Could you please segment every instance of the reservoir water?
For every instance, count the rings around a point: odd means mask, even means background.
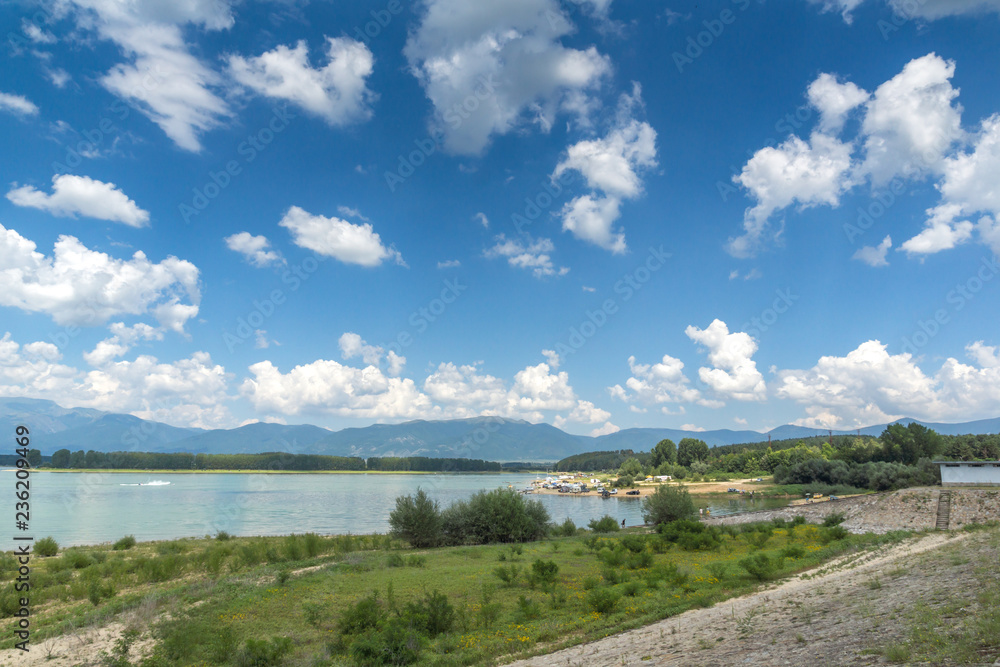
[[[51,535],[62,546],[104,543],[130,534],[140,541],[211,535],[221,531],[240,536],[314,532],[324,534],[387,533],[389,515],[398,496],[412,494],[420,487],[443,507],[456,500],[466,499],[478,491],[510,486],[521,490],[537,477],[532,474],[289,474],[171,473],[57,473],[36,471],[31,474],[31,533],[36,539]],[[626,497],[603,499],[595,495],[576,496],[562,495],[529,495],[543,503],[555,523],[570,518],[580,527],[607,513],[630,526],[643,523],[640,500]],[[723,497],[695,498],[696,506],[710,508],[713,515],[784,506],[788,501]],[[0,483],[14,489],[14,471],[0,472]],[[145,485],[151,481],[171,482],[164,485]]]

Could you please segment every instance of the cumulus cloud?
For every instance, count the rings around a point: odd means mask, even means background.
[[[7,199],[18,206],[36,208],[58,216],[67,217],[81,216],[121,223],[134,227],[143,227],[149,222],[149,213],[137,206],[136,202],[129,198],[113,183],[106,183],[83,176],[64,174],[52,176],[53,190],[51,194],[47,194],[28,185],[12,188],[6,195]]]
[[[263,235],[254,236],[245,231],[224,238],[224,240],[228,248],[243,255],[248,262],[254,266],[261,268],[285,262],[280,252],[270,249],[270,241]]]
[[[355,264],[367,267],[379,266],[385,261],[392,261],[402,266],[406,266],[400,253],[393,248],[383,245],[380,235],[374,231],[371,223],[354,224],[339,218],[311,214],[297,206],[291,206],[278,224],[289,230],[296,245],[349,264]]]
[[[962,363],[953,358],[946,359],[934,375],[928,375],[918,367],[909,353],[891,355],[879,340],[869,340],[843,357],[823,356],[812,369],[779,371],[776,395],[803,404],[808,416],[795,422],[800,425],[821,428],[853,428],[908,417],[929,421],[961,421],[995,416],[1000,408],[1000,365],[993,364],[992,350],[981,343],[971,345],[966,349],[979,364],[979,368]]]
[[[891,237],[887,235],[878,246],[865,246],[861,248],[854,253],[853,258],[861,261],[873,267],[888,266],[888,262],[886,258],[888,251],[892,246],[892,242]]]
[[[555,251],[554,245],[550,239],[540,239],[523,242],[517,239],[508,239],[503,233],[495,237],[495,244],[484,252],[485,257],[490,258],[505,257],[510,266],[532,271],[533,275],[538,278],[556,275],[561,276],[569,272],[567,267],[556,267],[549,254]]]
[[[50,399],[66,405],[133,414],[138,417],[183,426],[210,428],[230,427],[234,425],[227,406],[231,398],[227,392],[229,376],[223,367],[213,363],[206,352],[196,352],[188,358],[169,363],[161,362],[154,357],[143,355],[131,361],[116,359],[119,355],[102,349],[101,345],[84,357],[96,368],[84,371],[59,363],[61,357],[56,347],[50,343],[37,342],[19,346],[7,333],[0,341],[0,395]],[[149,332],[145,328],[113,325],[112,330],[120,343],[132,337],[127,345]]]
[[[310,113],[321,117],[333,127],[369,119],[372,115],[371,104],[376,96],[367,86],[367,79],[373,71],[374,60],[371,52],[365,44],[346,37],[338,38],[326,37],[327,64],[316,69],[310,65],[307,44],[301,39],[294,48],[281,45],[256,57],[245,58],[237,55],[230,56],[228,61],[231,74],[236,81],[266,97],[286,100]]]
[[[438,261],[436,265],[438,269],[442,269],[457,268],[461,266],[461,262],[456,259],[454,260],[450,260]]]
[[[558,179],[566,170],[574,170],[583,175],[587,184],[593,191],[589,194],[576,197],[561,209],[564,230],[569,231],[577,237],[618,254],[626,251],[625,234],[614,226],[619,217],[622,200],[634,198],[642,194],[642,182],[637,170],[656,166],[656,131],[647,123],[632,118],[634,109],[641,106],[641,87],[634,82],[632,95],[623,95],[620,99],[616,124],[604,138],[581,141],[569,147],[565,158],[559,162],[552,176],[553,180]]]
[[[51,257],[37,252],[35,243],[16,232],[0,226],[0,292],[0,305],[16,307],[28,312],[42,312],[50,315],[57,324],[91,326],[102,324],[112,317],[125,314],[138,315],[150,313],[166,328],[182,332],[186,321],[197,314],[200,298],[199,271],[192,263],[170,256],[158,263],[151,262],[140,250],[126,261],[87,248],[75,237],[63,235],[58,238]]]
[[[156,328],[144,323],[127,326],[122,322],[115,322],[109,328],[112,336],[99,342],[94,349],[83,354],[84,360],[93,367],[101,367],[114,359],[124,355],[139,341],[163,340],[163,328]]]
[[[933,20],[949,16],[985,14],[991,12],[1000,14],[1000,0],[886,0],[886,4],[891,8],[897,16],[906,20],[918,18]],[[866,1],[864,0],[808,0],[813,4],[821,5],[824,11],[839,11],[847,24],[852,22],[852,11]]]
[[[699,368],[699,378],[719,396],[744,401],[761,401],[766,399],[766,385],[752,358],[758,347],[756,341],[746,332],[730,332],[726,324],[716,318],[704,331],[692,325],[686,328],[685,333],[690,339],[706,348],[712,368],[703,367]]]
[[[39,111],[38,107],[24,96],[0,92],[0,111],[6,111],[20,116],[36,115]]]
[[[579,95],[588,95],[611,69],[610,61],[593,47],[581,50],[562,46],[561,39],[573,32],[574,27],[556,0],[522,0],[512,3],[478,3],[461,0],[423,0],[424,11],[419,24],[409,37],[404,51],[411,68],[434,107],[434,129],[442,135],[445,149],[456,154],[478,155],[487,147],[493,136],[505,134],[529,122],[548,132],[560,110],[590,108],[580,104]]]
[[[866,182],[876,191],[894,179],[913,180],[936,179],[942,202],[928,210],[925,229],[899,247],[910,256],[939,252],[968,241],[978,225],[981,242],[992,244],[995,217],[1000,208],[1000,196],[992,185],[1000,175],[1000,114],[984,120],[978,133],[970,134],[961,127],[962,106],[956,101],[960,91],[951,85],[956,65],[932,53],[909,61],[898,74],[880,85],[870,94],[850,82],[841,82],[832,74],[822,73],[808,88],[809,103],[821,113],[818,126],[807,142],[794,134],[778,146],[759,149],[734,179],[756,202],[744,215],[744,234],[730,240],[728,250],[735,256],[751,256],[766,243],[770,218],[794,204],[804,208],[821,205],[837,207],[843,194]],[[847,140],[840,137],[846,116],[858,108],[861,120],[857,135]],[[855,255],[877,258],[878,247]],[[989,216],[977,224],[968,218],[977,214]]]
[[[697,388],[691,386],[690,381],[683,372],[684,366],[683,362],[669,355],[664,355],[661,361],[655,364],[639,364],[634,356],[630,356],[628,360],[631,376],[625,383],[625,388],[618,384],[608,388],[609,393],[615,398],[627,402],[637,402],[648,405],[655,405],[679,403],[705,403],[701,393]]]

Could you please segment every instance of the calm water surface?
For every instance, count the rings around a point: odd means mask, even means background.
[[[31,482],[31,533],[37,538],[49,535],[65,546],[108,542],[132,533],[140,541],[211,535],[223,530],[235,535],[273,535],[310,532],[329,534],[388,532],[388,519],[398,495],[413,494],[419,486],[443,506],[455,500],[465,499],[480,490],[511,486],[520,490],[537,477],[532,474],[241,474],[141,473],[59,473],[35,472]],[[578,526],[607,513],[628,525],[642,524],[640,500],[633,498],[602,499],[596,496],[571,496],[531,495],[543,503],[556,523],[571,518]],[[713,515],[783,506],[787,501],[759,499],[755,501],[724,497],[717,500],[695,499],[699,507],[710,507]],[[13,490],[14,472],[0,472],[0,483]],[[170,481],[166,486],[128,486],[154,480]]]

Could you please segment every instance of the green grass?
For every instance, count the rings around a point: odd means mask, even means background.
[[[138,544],[127,550],[114,550],[111,545],[73,548],[69,557],[33,560],[32,615],[35,641],[91,624],[101,624],[141,608],[152,624],[157,643],[154,665],[233,664],[263,654],[289,665],[354,664],[352,655],[387,642],[422,648],[418,664],[439,665],[488,664],[499,656],[538,654],[639,626],[697,607],[706,607],[756,588],[758,582],[737,564],[751,554],[765,554],[775,566],[769,576],[780,577],[812,567],[842,553],[900,540],[908,534],[848,536],[825,544],[823,527],[798,526],[790,537],[788,528],[775,528],[769,540],[758,548],[746,532],[720,532],[718,547],[690,551],[634,529],[611,536],[587,534],[525,544],[519,550],[504,545],[470,546],[413,551],[387,536],[298,536],[218,539],[190,539]],[[434,591],[454,607],[454,628],[433,637],[416,637],[392,618],[408,618],[403,611],[419,604]],[[347,608],[374,594],[387,620],[379,629],[342,636],[338,625]],[[495,573],[516,555],[521,576],[502,583]],[[537,560],[555,564],[554,584],[542,579]],[[5,619],[11,615],[9,596],[0,598],[0,611]],[[7,583],[16,575],[5,567],[0,576]],[[11,648],[14,638],[3,637],[0,648]],[[782,557],[790,548],[799,558]]]

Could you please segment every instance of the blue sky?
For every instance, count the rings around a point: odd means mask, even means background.
[[[696,4],[602,0],[295,2],[61,0],[55,3],[6,3],[0,10],[5,43],[0,78],[0,394],[43,398],[195,427],[231,427],[254,420],[342,427],[382,422],[494,415],[552,423],[570,432],[600,434],[631,427],[768,429],[783,423],[849,429],[904,416],[941,422],[1000,416],[1000,267],[1000,3],[995,0],[721,0]]]

